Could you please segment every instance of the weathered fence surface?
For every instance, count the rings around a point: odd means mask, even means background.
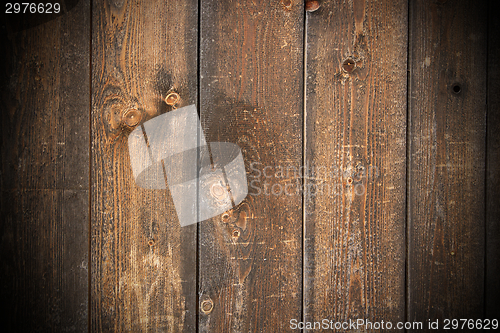
[[[413,322],[406,330],[416,332],[437,320],[442,329],[446,319],[500,319],[499,254],[500,250],[498,148],[499,31],[496,1],[397,0],[393,1],[214,1],[93,1],[64,1],[63,14],[56,17],[8,15],[2,26],[2,146],[0,250],[1,264],[2,327],[11,332],[286,332],[327,319],[328,325],[362,319],[377,323]],[[231,142],[240,146],[245,164],[249,195],[232,210],[197,224],[180,227],[171,191],[139,188],[134,181],[127,142],[128,133],[148,119],[195,103],[207,142]],[[179,101],[164,100],[172,91],[178,94]]]

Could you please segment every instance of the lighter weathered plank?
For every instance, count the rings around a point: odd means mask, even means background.
[[[196,323],[196,226],[180,227],[170,193],[165,190],[146,190],[138,187],[133,178],[126,137],[132,128],[127,127],[122,115],[129,109],[137,110],[143,121],[172,110],[163,100],[170,90],[180,93],[179,107],[197,103],[197,1],[110,1],[100,0],[93,3],[93,20],[92,127],[92,327],[92,331],[177,332],[194,332]]]
[[[404,318],[405,217],[406,117],[407,5],[405,1],[387,1],[375,2],[359,0],[346,2],[322,1],[319,10],[307,14],[306,128],[306,158],[309,170],[306,186],[311,192],[306,196],[305,233],[305,286],[304,315],[306,321],[320,321],[325,318],[339,322],[346,322],[360,318],[374,322],[389,321],[395,324]],[[358,326],[369,331],[370,326]]]
[[[303,1],[202,1],[201,16],[201,101],[201,116],[208,141],[226,141],[238,144],[242,149],[250,187],[247,199],[227,215],[223,214],[200,224],[200,310],[199,325],[200,332],[283,332],[289,329],[289,319],[301,317],[302,286],[302,195],[289,196],[279,193],[279,186],[301,180],[293,177],[257,177],[258,173],[251,166],[260,171],[267,166],[274,169],[281,165],[299,168],[302,162],[303,58]],[[264,194],[266,180],[269,184],[267,192],[274,186],[276,195]]]

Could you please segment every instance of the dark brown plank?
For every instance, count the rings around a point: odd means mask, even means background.
[[[89,78],[90,5],[82,0],[72,11],[24,30],[19,29],[28,17],[13,13],[9,21],[2,21],[2,57],[1,82],[2,136],[1,207],[0,276],[2,312],[2,330],[8,332],[87,332],[88,294],[88,193],[90,83]],[[31,19],[36,21],[42,14],[32,14]]]
[[[486,172],[486,231],[486,266],[485,295],[486,299],[485,306],[485,318],[500,318],[500,209],[500,105],[500,67],[500,22],[494,14],[500,12],[500,3],[497,1],[489,1],[488,34],[488,97],[487,129]]]
[[[406,122],[407,1],[378,2],[374,3],[361,0],[352,2],[322,1],[319,10],[307,14],[306,157],[309,172],[305,186],[309,192],[306,196],[305,247],[305,289],[304,312],[306,321],[321,321],[324,317],[341,323],[360,318],[375,322],[396,322],[404,319],[405,218]],[[358,326],[369,331],[370,326]]]
[[[126,127],[123,116],[130,109],[137,110],[143,121],[171,110],[163,100],[170,90],[177,91],[181,96],[178,107],[197,103],[197,1],[141,1],[126,2],[101,0],[93,3],[92,143],[93,147],[92,164],[92,331],[139,332],[155,331],[194,332],[196,321],[196,226],[180,227],[170,193],[165,190],[148,190],[137,187],[133,178],[126,137],[131,129]]]
[[[207,141],[226,141],[235,143],[241,147],[250,187],[248,197],[228,215],[221,215],[200,223],[199,249],[200,253],[200,310],[199,325],[200,332],[283,332],[289,329],[288,321],[292,318],[300,319],[302,296],[302,194],[290,196],[279,193],[280,185],[295,184],[294,177],[257,177],[258,172],[251,169],[251,165],[260,172],[266,165],[275,171],[279,165],[299,168],[302,162],[303,62],[303,2],[298,0],[267,2],[216,1],[208,0],[201,3],[201,82],[200,91],[201,117]],[[268,194],[273,185],[276,195],[265,194],[265,181]]]
[[[485,233],[484,210],[486,78],[486,1],[474,1],[412,1],[410,13],[410,73],[410,110],[409,229],[408,314],[409,320],[428,321],[438,321],[443,329],[443,319],[478,318],[483,317],[484,293],[484,250]]]

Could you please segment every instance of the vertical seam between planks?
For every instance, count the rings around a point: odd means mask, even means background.
[[[407,75],[406,116],[406,203],[405,208],[406,210],[405,215],[406,219],[405,224],[405,260],[404,293],[404,297],[406,305],[404,308],[404,320],[408,322],[410,321],[410,273],[410,260],[409,256],[410,238],[410,230],[411,218],[410,214],[411,210],[410,204],[411,186],[411,138],[411,90],[411,48],[410,44],[411,40],[411,0],[407,0],[407,5]],[[404,332],[408,331],[405,327]]]
[[[198,28],[197,35],[197,99],[199,123],[200,129],[197,134],[198,138],[198,148],[201,140],[198,134],[203,132],[203,127],[201,123],[201,0],[198,0],[197,27]],[[199,328],[200,314],[199,303],[200,283],[201,285],[200,276],[201,272],[200,267],[200,244],[201,230],[200,223],[196,223],[196,233],[195,237],[196,241],[195,261],[196,263],[195,296],[195,329],[196,333],[199,333]],[[199,200],[199,182],[197,182],[197,205]],[[199,221],[199,210],[197,206],[197,219]],[[198,161],[199,159],[199,147],[198,149]],[[199,172],[199,168],[197,168],[197,173]]]
[[[88,326],[87,331],[90,333],[91,329],[92,319],[91,315],[92,311],[92,283],[91,285],[92,277],[92,201],[92,129],[92,76],[93,72],[92,61],[93,44],[92,46],[93,34],[93,0],[90,1],[89,18],[89,61],[89,131],[88,154],[89,158],[88,183],[88,255],[87,262],[88,275],[87,316],[87,324]]]
[[[307,145],[306,139],[307,137],[306,133],[307,127],[307,107],[306,103],[307,89],[307,27],[307,13],[304,7],[303,9],[303,66],[303,114],[302,153],[302,163],[304,168],[307,161],[306,151]],[[305,322],[306,309],[305,305],[306,295],[305,287],[306,289],[306,260],[305,256],[306,234],[306,191],[302,191],[302,254],[302,269],[301,314],[302,322]],[[305,189],[307,179],[303,176],[303,189]]]

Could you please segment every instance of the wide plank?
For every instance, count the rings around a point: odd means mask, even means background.
[[[308,172],[305,181],[305,234],[304,321],[319,322],[326,318],[328,328],[345,331],[338,325],[359,319],[371,321],[355,327],[362,331],[378,331],[381,327],[372,324],[384,322],[396,329],[396,323],[404,319],[405,293],[405,212],[407,53],[407,1],[333,1],[321,1],[319,9],[307,13],[306,110],[305,158]]]
[[[408,220],[408,319],[412,321],[439,321],[439,329],[443,328],[445,319],[475,319],[483,317],[484,303],[485,214],[485,148],[487,17],[486,1],[428,1],[418,0],[411,3],[410,14],[410,97],[409,112],[410,126]]]
[[[90,69],[89,64],[90,36],[90,5],[83,0],[70,11],[63,7],[58,17],[41,14],[13,14],[2,22],[1,44],[2,48],[2,69],[0,73],[2,122],[1,156],[2,160],[1,179],[0,262],[0,288],[2,332],[88,332],[88,282],[89,222],[88,218],[89,150]]]
[[[92,331],[177,332],[195,332],[196,325],[196,226],[180,227],[170,192],[164,189],[145,189],[138,186],[134,180],[127,142],[128,134],[143,122],[172,110],[174,106],[166,105],[165,98],[170,92],[177,92],[181,98],[175,106],[180,107],[196,103],[198,95],[197,84],[197,31],[198,1],[101,1],[93,1],[92,70],[92,184],[91,196],[92,242],[91,324]]]
[[[295,186],[298,177],[277,174],[280,166],[298,169],[302,165],[303,89],[303,2],[298,0],[269,1],[222,1],[209,0],[201,2],[200,85],[200,115],[208,142],[233,142],[241,148],[246,169],[249,193],[244,201],[231,210],[199,224],[199,303],[200,309],[199,332],[281,332],[289,330],[289,321],[294,318],[300,320],[302,303],[302,193],[284,194],[286,184]]]

